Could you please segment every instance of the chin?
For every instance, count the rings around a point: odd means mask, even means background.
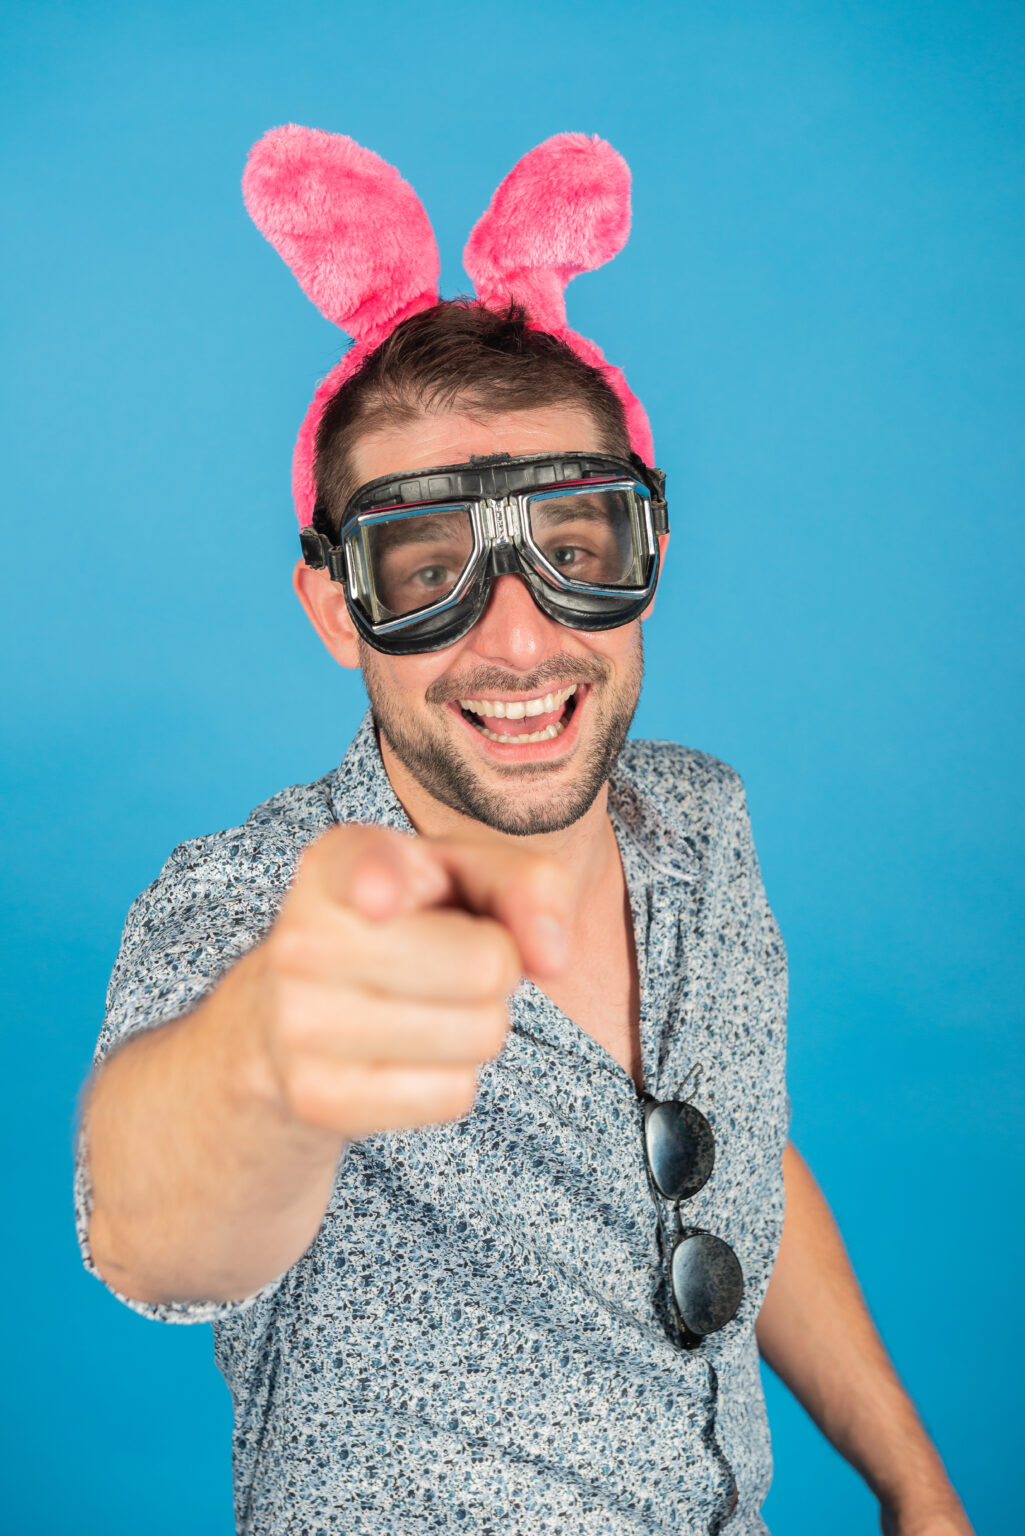
[[[371,703],[379,731],[398,760],[424,791],[443,805],[490,828],[514,836],[533,836],[565,830],[583,817],[601,793],[626,738],[636,705],[636,694],[612,710],[597,710],[586,733],[577,722],[571,741],[561,738],[523,749],[469,738],[474,727],[453,719],[445,721],[445,729],[434,732],[411,722],[407,714]],[[599,713],[610,718],[599,721]]]
[[[513,836],[534,836],[569,828],[587,813],[605,786],[628,733],[638,702],[644,668],[639,623],[616,668],[609,657],[568,653],[548,655],[530,674],[482,664],[461,674],[462,697],[452,697],[458,683],[447,674],[431,683],[424,694],[410,698],[378,664],[377,656],[362,656],[364,683],[382,742],[416,785],[439,804],[488,827]],[[537,706],[544,697],[546,707],[516,714],[527,695],[537,693],[526,702]]]

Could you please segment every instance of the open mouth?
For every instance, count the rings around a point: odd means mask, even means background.
[[[586,685],[573,684],[527,700],[459,699],[455,705],[464,718],[477,732],[493,742],[508,746],[525,746],[554,740],[566,730],[586,689]]]

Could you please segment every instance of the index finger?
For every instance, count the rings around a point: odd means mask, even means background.
[[[476,914],[492,916],[507,929],[519,951],[526,972],[542,976],[556,976],[564,970],[568,954],[568,934],[572,913],[572,889],[566,872],[553,858],[530,851],[438,838],[430,846],[451,880],[453,900]]]
[[[450,891],[450,878],[431,853],[428,840],[377,824],[348,823],[335,825],[307,848],[301,861],[305,880],[318,894],[379,922],[445,903]]]

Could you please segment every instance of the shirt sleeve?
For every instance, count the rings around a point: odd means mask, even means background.
[[[792,1123],[792,1106],[787,1084],[788,961],[784,940],[768,900],[753,836],[746,793],[741,777],[731,770],[728,848],[732,866],[730,899],[734,908],[742,967],[746,973],[744,990],[752,1023],[757,1020],[759,1087],[764,1107],[764,1124],[771,1133],[773,1157],[781,1159]]]
[[[93,1074],[116,1047],[139,1034],[187,1014],[195,1008],[236,961],[259,941],[271,924],[285,892],[290,872],[249,852],[242,828],[229,833],[198,839],[177,846],[156,880],[140,895],[129,910],[118,955],[108,987],[105,1016],[93,1057]],[[105,1280],[95,1265],[89,1243],[89,1226],[93,1204],[86,1125],[82,1116],[75,1140],[74,1201],[76,1231],[84,1266],[125,1306],[145,1317],[164,1322],[213,1322],[243,1310],[276,1291],[283,1274],[250,1296],[235,1301],[143,1302],[121,1294]]]

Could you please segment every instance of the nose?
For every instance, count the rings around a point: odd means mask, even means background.
[[[565,629],[541,611],[534,601],[524,580],[519,575],[505,574],[494,578],[484,612],[468,638],[472,649],[483,659],[503,663],[513,670],[527,670],[537,665],[546,657],[565,647]]]

